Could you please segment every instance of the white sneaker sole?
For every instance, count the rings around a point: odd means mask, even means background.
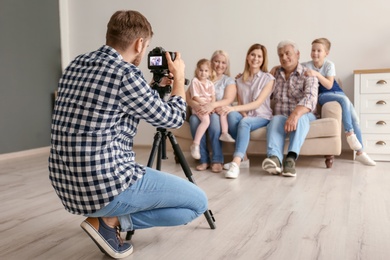
[[[284,172],[282,172],[282,175],[286,177],[296,177],[296,173]]]
[[[281,168],[277,166],[275,162],[273,162],[270,158],[269,160],[268,158],[263,161],[262,166],[263,170],[264,170],[271,174],[276,175],[280,174],[282,172]]]
[[[238,174],[232,174],[226,173],[225,176],[225,178],[231,179],[235,179],[238,178]]]
[[[245,169],[250,168],[250,164],[249,159],[248,160],[242,161],[239,167],[241,169]],[[230,168],[230,164],[232,163],[227,163],[223,165],[223,169],[225,170],[229,170]]]
[[[100,249],[102,252],[111,257],[117,259],[124,258],[132,254],[133,250],[133,246],[131,245],[127,251],[122,252],[118,252],[111,247],[108,243],[106,243],[104,239],[96,229],[86,221],[83,221],[80,225],[83,230],[87,233]]]

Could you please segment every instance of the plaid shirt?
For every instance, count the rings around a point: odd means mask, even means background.
[[[315,77],[309,77],[304,75],[304,72],[308,69],[299,64],[298,63],[297,69],[291,73],[290,77],[286,81],[285,74],[283,68],[278,69],[275,75],[275,84],[272,98],[275,103],[274,110],[274,115],[282,115],[289,116],[294,110],[298,105],[306,107],[313,113],[316,113],[316,108],[318,96],[318,79]]]
[[[50,180],[57,194],[68,211],[75,214],[86,214],[95,212],[107,204],[117,195],[133,184],[145,174],[145,167],[135,162],[135,154],[133,150],[133,139],[136,134],[139,120],[144,119],[155,127],[170,128],[179,128],[185,120],[186,102],[180,96],[171,96],[167,102],[163,102],[156,91],[151,89],[146,82],[141,71],[135,66],[124,61],[121,55],[109,46],[103,46],[96,51],[79,56],[68,66],[59,82],[58,97],[55,104],[51,132],[51,150],[49,161]]]

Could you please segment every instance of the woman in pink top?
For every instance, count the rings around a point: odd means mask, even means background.
[[[228,114],[229,130],[236,142],[235,151],[233,155],[233,161],[229,164],[229,168],[225,175],[226,178],[237,178],[240,172],[240,165],[246,153],[250,138],[250,132],[267,125],[272,117],[272,111],[270,105],[270,96],[273,90],[274,78],[268,71],[267,66],[268,63],[267,50],[262,44],[254,44],[248,49],[245,64],[244,73],[236,80],[238,105],[230,107],[225,107]]]

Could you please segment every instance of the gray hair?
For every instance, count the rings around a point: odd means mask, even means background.
[[[279,51],[279,49],[284,48],[284,47],[289,45],[293,47],[296,54],[297,52],[298,54],[299,50],[298,46],[294,41],[290,40],[284,40],[279,43],[277,47],[277,51]]]

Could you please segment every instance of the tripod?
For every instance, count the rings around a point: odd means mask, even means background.
[[[168,137],[171,143],[174,153],[178,160],[188,180],[196,185],[195,181],[192,175],[191,169],[188,165],[179,145],[176,140],[175,136],[169,131],[164,128],[157,128],[154,138],[152,149],[150,154],[147,166],[151,168],[153,165],[155,157],[157,151],[158,159],[156,165],[156,170],[161,170],[161,159],[167,159],[166,152],[166,138]],[[211,211],[212,210],[207,210],[203,213],[211,229],[215,229],[216,228],[215,224],[215,220]],[[135,231],[128,231],[126,236],[126,240],[130,240]]]

